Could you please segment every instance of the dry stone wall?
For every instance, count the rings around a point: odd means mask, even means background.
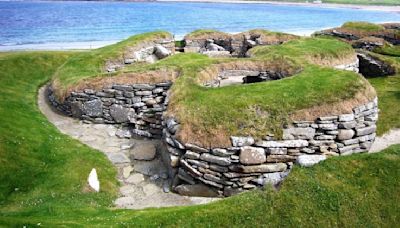
[[[297,121],[283,130],[283,136],[282,140],[276,140],[273,135],[268,135],[258,141],[251,137],[231,136],[231,146],[226,148],[207,148],[192,144],[179,141],[176,137],[176,133],[179,128],[179,122],[173,118],[169,118],[164,121],[165,128],[163,138],[167,147],[163,154],[165,162],[170,165],[169,175],[175,177],[173,187],[178,193],[186,195],[213,196],[228,196],[240,192],[269,184],[277,185],[287,176],[294,163],[298,163],[303,166],[311,166],[331,156],[347,155],[355,153],[367,152],[375,139],[376,123],[378,116],[377,100],[376,97],[373,101],[355,108],[351,113],[335,116],[328,116],[320,117],[314,121]]]
[[[48,88],[48,97],[52,105],[62,112],[73,117],[81,119],[87,122],[115,124],[122,124],[129,125],[131,129],[120,133],[124,137],[129,137],[133,134],[153,138],[160,138],[162,134],[162,119],[163,113],[168,105],[167,92],[172,83],[169,82],[153,84],[138,84],[124,85],[116,84],[98,91],[90,89],[86,89],[79,92],[73,92],[61,103],[57,100],[51,87]]]

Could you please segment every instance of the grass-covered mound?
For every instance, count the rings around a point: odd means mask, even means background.
[[[250,135],[258,138],[268,133],[272,133],[279,137],[283,126],[293,120],[313,119],[319,116],[352,112],[351,108],[367,102],[375,96],[375,92],[366,80],[354,72],[335,70],[331,66],[354,62],[356,59],[354,50],[347,44],[333,39],[315,38],[304,38],[290,41],[281,45],[269,46],[259,46],[251,50],[252,58],[244,59],[212,59],[200,54],[178,54],[153,64],[127,66],[114,76],[115,80],[121,77],[135,81],[136,76],[145,74],[150,71],[155,72],[175,71],[179,76],[173,85],[167,114],[177,117],[181,124],[181,128],[178,134],[181,140],[208,146],[226,146],[230,144],[230,135]],[[203,72],[208,70],[216,76],[219,71],[211,70],[220,64],[231,64],[234,69],[251,69],[252,62],[261,62],[264,69],[280,66],[281,70],[292,68],[293,77],[268,82],[231,86],[210,89],[202,86],[204,76]],[[80,80],[76,76],[73,80],[62,74],[69,71],[65,67],[60,68],[54,78],[63,84],[61,88],[67,88],[74,79],[75,83],[74,88],[81,88],[78,83],[83,82],[89,86],[86,73]],[[92,74],[93,81],[97,81],[101,78],[108,75]],[[107,77],[109,81],[114,79]],[[80,69],[76,66],[75,71]],[[150,77],[149,82],[154,79]]]
[[[65,226],[102,226],[175,227],[179,226],[202,227],[268,226],[272,227],[371,226],[396,227],[399,220],[399,210],[400,146],[394,146],[379,154],[367,154],[333,158],[311,168],[295,167],[278,192],[270,190],[249,192],[208,205],[187,207],[179,207],[136,211],[128,210],[117,210],[110,208],[113,199],[117,191],[116,173],[112,165],[102,153],[89,148],[61,133],[41,114],[36,104],[38,88],[49,80],[54,72],[64,61],[76,53],[46,52],[16,54],[0,54],[0,83],[4,86],[0,93],[0,220],[1,226]],[[398,95],[400,91],[400,77],[370,79],[378,91],[381,113],[387,117],[378,123],[378,128],[385,124],[385,120],[398,118],[398,113],[392,112],[398,105]],[[87,175],[94,166],[98,170],[101,186],[101,193],[87,192],[85,187]],[[210,59],[200,55],[178,55],[171,58],[178,62],[182,58],[192,59],[196,56],[199,62],[209,63]],[[174,64],[167,59],[158,64]]]
[[[82,52],[68,59],[68,60],[55,74],[53,84],[57,88],[59,96],[63,96],[69,86],[73,85],[84,79],[102,75],[107,76],[111,75],[106,71],[105,66],[107,61],[113,61],[117,60],[123,63],[123,57],[125,53],[131,49],[141,48],[146,46],[146,42],[162,39],[173,39],[171,34],[166,32],[150,32],[133,36],[127,39],[112,45],[90,51]]]

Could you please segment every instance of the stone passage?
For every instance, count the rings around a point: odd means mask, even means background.
[[[224,70],[218,74],[217,78],[211,81],[205,83],[204,86],[209,87],[220,87],[237,84],[245,84],[254,83],[273,80],[278,80],[290,76],[287,72],[283,72],[271,70],[265,70],[261,71],[255,70]]]

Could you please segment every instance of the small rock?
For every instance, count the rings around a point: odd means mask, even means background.
[[[300,155],[297,159],[296,163],[297,162],[300,165],[305,167],[309,167],[314,165],[326,159],[326,155]]]
[[[138,184],[142,182],[143,180],[144,182],[144,175],[139,173],[135,173],[131,175],[130,175],[126,181],[127,183],[132,184]]]
[[[99,192],[100,188],[100,183],[98,179],[97,173],[95,168],[93,168],[90,173],[88,179],[88,183],[91,188],[97,192]]]
[[[263,148],[252,147],[248,146],[245,146],[241,148],[240,156],[239,157],[241,163],[244,164],[248,165],[261,164],[265,162],[266,161],[266,157],[265,152]]]
[[[147,143],[145,144],[140,144],[136,146],[132,151],[131,149],[131,153],[133,157],[133,159],[138,160],[142,160],[149,161],[154,159],[156,154],[156,149],[155,145]]]
[[[131,143],[127,143],[121,144],[120,148],[122,149],[120,150],[127,150],[133,148],[135,144],[133,142]]]
[[[124,167],[122,171],[123,175],[123,176],[125,179],[128,178],[133,170],[133,167],[129,165],[129,166]]]
[[[231,136],[231,139],[233,147],[236,147],[249,146],[255,143],[254,138],[250,137],[241,137]]]
[[[130,163],[130,160],[125,154],[121,153],[110,153],[109,155],[108,153],[108,158],[113,162],[111,163],[117,164],[126,163]]]

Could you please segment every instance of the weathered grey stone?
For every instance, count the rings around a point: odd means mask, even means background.
[[[147,143],[145,144],[140,144],[134,147],[134,149],[130,151],[133,158],[133,159],[138,160],[147,160],[145,161],[153,160],[155,157],[156,153],[156,149],[155,145]]]
[[[269,148],[266,150],[268,154],[282,155],[287,154],[288,150],[287,148]]]
[[[261,164],[265,162],[266,161],[266,157],[265,152],[263,148],[254,147],[246,146],[245,146],[241,148],[241,149],[239,157],[241,163],[246,165],[250,165]]]
[[[326,159],[327,158],[326,155],[301,155],[297,158],[296,163],[298,164],[305,167],[309,167],[314,165]]]
[[[130,159],[123,153],[112,153],[108,154],[109,161],[110,159],[112,163],[117,164],[126,163],[130,163]]]
[[[154,48],[155,51],[154,52],[158,59],[162,59],[168,57],[171,53],[168,49],[161,45],[156,45]]]
[[[146,91],[137,91],[136,90],[135,95],[140,96],[147,96],[152,95],[152,91],[144,90]]]
[[[200,158],[200,154],[198,153],[193,152],[189,150],[187,150],[184,156],[185,158],[192,159],[198,159]]]
[[[79,101],[73,101],[75,102],[71,102],[71,113],[73,117],[77,118],[81,118],[81,117],[84,113],[83,106],[81,102]]]
[[[356,133],[352,130],[350,129],[340,129],[339,132],[338,136],[338,140],[347,140],[353,138],[353,137],[355,134]]]
[[[318,124],[318,127],[323,130],[335,130],[339,127],[335,124],[331,123],[326,123],[328,124]]]
[[[135,173],[131,175],[130,175],[126,181],[127,183],[131,184],[135,184],[135,185],[140,183],[144,181],[144,175],[140,173]]]
[[[210,164],[209,167],[210,169],[215,171],[217,172],[224,173],[229,171],[229,169],[227,167],[221,166],[214,164]]]
[[[268,155],[267,158],[267,162],[289,162],[297,160],[295,156],[287,155]]]
[[[131,138],[132,136],[132,134],[130,130],[126,129],[118,129],[115,133],[116,136],[120,138]]]
[[[103,113],[102,102],[100,99],[96,99],[94,100],[88,101],[84,103],[83,104],[83,110],[85,114],[91,117],[100,117]]]
[[[234,154],[234,152],[228,151],[226,149],[216,148],[214,149],[212,149],[212,154],[217,156],[228,157]]]
[[[344,122],[353,121],[354,119],[354,115],[352,112],[351,114],[347,114],[339,115],[339,121]]]
[[[139,108],[145,106],[146,104],[142,102],[137,102],[139,103],[134,103],[133,106],[135,108]]]
[[[318,135],[320,136],[316,136],[315,139],[318,140],[332,140],[336,138],[336,136],[334,135]]]
[[[304,140],[283,140],[281,141],[260,141],[256,143],[256,147],[257,146],[268,148],[284,147],[285,148],[293,148],[306,147],[309,145],[308,141]]]
[[[135,89],[146,90],[153,90],[155,87],[155,85],[145,84],[134,84],[131,86]]]
[[[178,173],[178,177],[182,180],[190,184],[195,184],[195,180],[192,176],[185,172],[186,171],[181,168],[179,168]]]
[[[348,152],[353,150],[354,149],[359,148],[359,145],[358,144],[354,144],[352,145],[346,146],[339,148],[339,152],[342,154],[348,153],[349,154]]]
[[[336,116],[327,116],[323,117],[319,117],[318,120],[323,121],[332,121],[337,120],[338,117]]]
[[[200,184],[188,185],[180,185],[174,188],[176,189],[173,189],[181,195],[189,196],[208,197],[216,197],[219,195],[217,191],[213,189],[206,185],[202,184],[198,183]]]
[[[232,146],[235,147],[249,146],[255,143],[254,138],[250,137],[243,137],[231,136]]]
[[[313,128],[308,127],[306,128],[291,128],[283,129],[283,138],[284,140],[303,139],[311,139],[314,137],[315,133],[315,129]]]
[[[228,158],[216,156],[206,153],[202,153],[200,157],[200,159],[206,161],[220,165],[225,166],[227,166],[231,164],[230,159]]]
[[[357,136],[361,136],[371,134],[375,132],[376,130],[376,125],[371,125],[373,126],[369,126],[364,128],[356,129],[356,134]]]
[[[125,179],[128,178],[133,170],[132,166],[131,165],[123,167],[122,172],[122,174]]]
[[[209,150],[198,146],[193,144],[187,143],[186,142],[185,147],[189,150],[190,150],[194,152],[201,153],[205,153],[209,152]]]
[[[134,116],[135,112],[133,109],[129,109],[117,104],[113,104],[110,108],[110,114],[114,120],[115,122],[120,123],[128,122],[130,117]]]
[[[350,129],[355,128],[357,124],[356,121],[350,121],[348,122],[343,122],[338,124],[338,127],[341,129]]]
[[[347,145],[358,144],[359,142],[360,141],[356,138],[354,139],[350,139],[342,141],[343,144],[347,146]]]
[[[195,160],[189,159],[187,160],[190,164],[207,169],[209,168],[209,166],[207,162]]]
[[[202,176],[202,173],[198,171],[198,170],[194,168],[183,159],[181,159],[180,162],[185,169],[189,172],[195,176]]]
[[[133,91],[133,87],[129,85],[113,85],[112,88],[118,90],[130,92]]]
[[[236,165],[229,166],[229,169],[235,172],[252,173],[262,173],[279,172],[284,171],[287,169],[287,165],[283,163],[276,163],[274,164],[266,164],[256,165],[250,166]]]

